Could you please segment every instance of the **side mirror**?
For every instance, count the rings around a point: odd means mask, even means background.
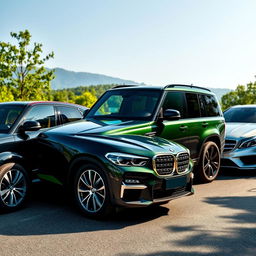
[[[166,109],[163,114],[163,120],[179,120],[181,117],[180,112],[176,110],[172,109]]]
[[[19,130],[24,132],[29,131],[37,131],[41,129],[42,128],[39,122],[35,121],[27,121],[21,126],[20,126]]]
[[[85,118],[88,113],[90,109],[86,109],[83,113],[83,118]]]

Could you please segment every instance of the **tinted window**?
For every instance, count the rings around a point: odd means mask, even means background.
[[[198,98],[197,94],[191,93],[186,93],[187,109],[187,117],[189,118],[193,118],[200,117],[200,109],[199,105]]]
[[[130,119],[139,120],[150,119],[153,115],[157,106],[162,92],[157,90],[158,91],[150,90],[151,91],[143,90],[144,91],[136,90],[122,90],[118,91],[114,90],[106,93],[96,104],[91,110],[85,118],[95,118],[103,120],[107,119],[106,118],[118,120],[123,120]]]
[[[99,107],[95,114],[96,116],[103,115],[109,115],[118,114],[120,111],[122,102],[123,102],[124,97],[121,95],[112,95]]]
[[[13,125],[24,109],[24,106],[6,105],[1,105],[0,110],[0,132],[2,133],[6,133],[10,130]]]
[[[226,122],[237,122],[252,123],[256,123],[256,108],[245,107],[243,108],[231,108],[224,112],[224,117]]]
[[[186,109],[185,105],[186,106],[184,97],[184,93],[182,92],[168,92],[164,101],[163,107],[163,111],[167,109],[172,109],[177,110],[180,112],[181,116],[181,118],[183,118],[185,117]]]
[[[201,104],[202,110],[202,116],[209,117],[213,116],[217,116],[221,115],[221,113],[217,101],[213,95],[206,95],[202,94],[201,96],[200,94],[200,99],[202,106]]]
[[[60,106],[58,108],[57,106],[58,112],[62,121],[62,123],[66,123],[76,121],[82,119],[82,117],[83,117],[81,113],[78,109],[70,107]]]
[[[26,116],[25,121],[31,121],[29,120],[37,121],[39,122],[42,128],[48,128],[52,127],[56,125],[55,115],[53,106],[46,105],[43,105],[39,106],[34,106],[29,112]]]

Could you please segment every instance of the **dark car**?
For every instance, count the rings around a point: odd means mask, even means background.
[[[31,139],[35,138],[40,132],[51,127],[70,122],[82,119],[84,112],[87,108],[78,105],[58,102],[8,102],[4,103],[0,103],[0,192],[0,196],[3,200],[0,200],[0,208],[10,195],[10,205],[15,205],[16,196],[26,194],[26,190],[20,190],[14,186],[15,184],[22,181],[25,175],[24,166],[21,162],[25,160],[22,158],[24,148],[20,148],[19,150],[22,154],[18,154],[18,148],[16,147],[22,142],[27,142]],[[31,130],[24,135],[24,130]],[[12,165],[13,171],[8,171]],[[12,189],[10,194],[7,189]],[[18,200],[16,205],[19,205]],[[23,170],[21,172],[17,170]]]
[[[234,106],[225,111],[224,115],[226,122],[227,129],[226,130],[226,138],[224,152],[223,152],[221,164],[223,168],[227,168],[237,170],[256,170],[256,109],[256,105],[237,105],[239,106]]]
[[[89,111],[86,116],[86,120],[93,121],[102,121],[105,125],[116,124],[111,130],[107,129],[96,130],[106,135],[114,134],[118,135],[127,134],[136,134],[150,136],[158,136],[181,144],[190,149],[191,157],[195,163],[194,173],[202,182],[210,182],[215,179],[219,171],[220,163],[220,156],[223,150],[224,145],[225,125],[224,118],[218,102],[214,94],[209,89],[188,85],[169,85],[165,86],[118,86],[106,92]],[[95,131],[91,130],[92,134]]]
[[[25,201],[29,190],[29,183],[35,173],[39,178],[67,187],[81,211],[88,216],[99,217],[109,214],[116,205],[129,207],[148,206],[152,204],[165,203],[173,199],[193,193],[192,184],[193,176],[191,172],[193,164],[190,160],[189,150],[178,144],[159,138],[131,135],[111,135],[105,136],[102,131],[110,131],[117,127],[100,122],[92,122],[80,121],[49,129],[41,133],[34,139],[27,139],[32,130],[36,130],[39,125],[37,121],[30,121],[26,126],[20,129],[13,149],[9,148],[7,139],[2,145],[9,151],[14,150],[13,153],[3,153],[0,174],[0,207],[10,210],[20,208]]]

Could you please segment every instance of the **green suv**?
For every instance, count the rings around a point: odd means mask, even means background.
[[[194,172],[197,178],[204,182],[211,182],[217,177],[220,166],[220,156],[223,150],[224,145],[225,123],[221,109],[215,96],[210,90],[199,87],[187,85],[147,86],[122,86],[118,86],[104,93],[101,97],[87,113],[84,119],[102,124],[104,126],[111,126],[111,129],[107,129],[101,128],[104,135],[120,135],[131,134],[151,136],[158,136],[181,144],[187,147],[190,151],[191,157],[196,165]],[[91,133],[96,132],[92,129]],[[97,129],[97,133],[101,132]]]

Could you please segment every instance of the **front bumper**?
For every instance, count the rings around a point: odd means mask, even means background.
[[[243,170],[256,170],[256,147],[251,147],[247,148],[241,148],[243,149],[237,148],[228,152],[224,152],[221,159],[221,168],[225,168]]]
[[[160,178],[152,175],[145,175],[142,179],[142,175],[138,179],[133,172],[133,179],[137,179],[140,180],[140,184],[126,184],[123,179],[120,185],[119,190],[115,196],[114,203],[121,206],[130,207],[148,206],[152,204],[159,203],[167,202],[174,199],[189,195],[193,195],[194,191],[192,187],[193,179],[193,173],[189,171],[189,173],[182,175],[173,176],[164,178]]]

